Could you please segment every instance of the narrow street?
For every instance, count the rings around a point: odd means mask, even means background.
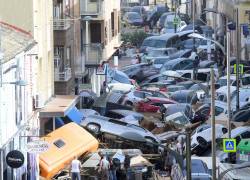
[[[0,180],[156,180],[249,180],[250,171],[250,0],[202,0],[58,0],[36,1],[0,0]]]

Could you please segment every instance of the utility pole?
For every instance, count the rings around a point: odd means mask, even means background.
[[[231,72],[230,63],[230,31],[228,30],[226,31],[227,39],[226,37],[227,43],[227,104],[228,120],[228,138],[231,138],[231,121],[230,123],[231,119],[231,98],[230,83],[231,85],[230,76]],[[225,21],[228,22],[228,20]]]
[[[191,3],[191,8],[192,12],[191,10],[192,15],[193,25],[193,33],[195,33],[195,22],[194,24],[195,20],[195,0],[193,0],[191,1],[192,5]],[[193,38],[193,51],[195,51],[195,38]]]
[[[187,180],[192,180],[191,175],[191,129],[189,128],[187,128],[186,131],[185,135],[186,133],[186,165],[187,169],[186,170],[187,174],[186,177],[187,175]]]
[[[175,34],[177,31],[177,25],[175,21],[176,21],[176,17],[177,11],[176,13],[177,5],[177,0],[175,0],[175,13],[174,22]]]
[[[211,98],[211,118],[212,134],[212,180],[216,180],[216,140],[215,142],[216,137],[215,132],[216,134],[215,129],[215,95],[214,82],[215,84],[214,79],[214,71],[212,67],[211,68]]]
[[[236,97],[236,111],[238,111],[240,107],[239,100],[239,77],[240,79],[239,74],[239,68],[240,54],[241,48],[240,37],[239,16],[238,8],[237,6],[236,13],[236,54],[237,52],[236,61],[236,94],[237,92]]]

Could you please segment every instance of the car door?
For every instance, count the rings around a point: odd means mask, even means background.
[[[160,103],[155,103],[151,102],[147,107],[147,112],[157,112],[160,108]]]

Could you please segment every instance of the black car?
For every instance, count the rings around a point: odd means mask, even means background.
[[[159,71],[151,66],[151,65],[144,63],[140,63],[142,64],[139,64],[128,66],[122,68],[121,71],[128,75],[129,77],[130,78],[135,80],[139,83],[144,80],[144,79],[148,77],[159,73]]]
[[[135,12],[128,12],[124,15],[123,19],[127,24],[135,26],[142,26],[143,24],[143,20],[139,13]]]
[[[180,103],[187,103],[192,105],[197,103],[198,99],[197,94],[195,91],[189,90],[181,90],[177,91],[171,94],[171,99]]]
[[[162,29],[164,26],[165,21],[168,15],[174,14],[174,12],[165,12],[167,13],[163,13],[159,19],[158,21],[159,25],[158,23],[160,29]]]
[[[154,10],[148,14],[146,21],[147,25],[149,25],[150,28],[153,28],[154,24],[155,26],[157,22],[160,17],[163,13],[168,12],[169,8],[164,5],[158,5],[156,6],[155,6]]]
[[[161,71],[162,72],[170,70],[172,71],[181,70],[186,70],[193,69],[194,66],[193,62],[195,62],[191,59],[183,58],[179,58],[177,59],[171,60],[167,62],[162,66]]]

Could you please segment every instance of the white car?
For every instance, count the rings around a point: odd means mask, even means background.
[[[136,88],[135,85],[120,83],[116,82],[118,83],[109,83],[107,86],[106,91],[108,92],[113,91],[128,92]]]
[[[212,140],[212,134],[211,136],[212,130],[212,129],[211,125],[205,124],[200,126],[193,132],[191,139],[191,151],[194,153],[202,153],[202,150],[204,150],[208,147]],[[221,137],[225,134],[227,133],[227,128],[220,124],[216,124],[215,127],[216,136],[215,138],[217,139]]]

